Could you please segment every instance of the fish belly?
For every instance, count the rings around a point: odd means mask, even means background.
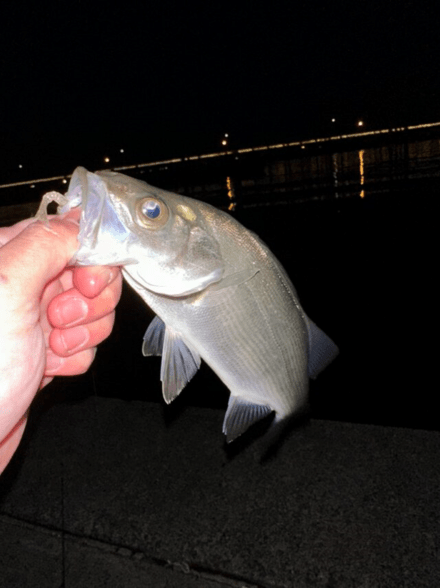
[[[232,394],[253,403],[269,405],[281,419],[302,407],[306,399],[308,387],[307,362],[307,332],[302,311],[292,294],[271,272],[264,270],[258,272],[251,280],[226,288],[210,287],[201,293],[181,299],[159,295],[145,290],[139,293],[152,310],[190,346],[194,348],[225,384]]]

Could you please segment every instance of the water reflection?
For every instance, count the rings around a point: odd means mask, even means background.
[[[201,186],[201,192],[206,198],[221,206],[225,206],[225,194],[229,210],[235,210],[238,201],[242,207],[268,204],[288,200],[295,202],[357,196],[363,199],[372,194],[399,190],[404,183],[416,180],[423,180],[440,177],[440,140],[435,139],[408,143],[393,143],[386,145],[353,149],[349,151],[326,153],[316,153],[306,156],[298,151],[294,157],[266,160],[261,159],[239,165],[226,176],[226,194]],[[185,189],[183,186],[180,191],[184,193]]]
[[[143,179],[154,185],[163,186],[173,191],[207,201],[219,207],[233,211],[240,208],[299,202],[356,197],[364,199],[373,194],[395,192],[401,189],[403,184],[440,176],[440,139],[406,142],[398,142],[374,146],[353,146],[352,150],[325,152],[321,149],[306,153],[300,150],[284,152],[284,158],[280,152],[256,156],[252,153],[200,169],[195,169],[179,178],[175,175],[172,183],[164,184],[162,179],[151,174]]]
[[[359,165],[360,183],[361,187],[360,196],[362,198],[364,198],[365,194],[365,190],[363,188],[365,182],[364,169],[364,155],[365,151],[360,149],[359,154]]]
[[[153,185],[210,202],[215,205],[232,211],[239,207],[266,205],[281,202],[300,202],[357,196],[365,198],[372,194],[399,190],[402,183],[440,177],[440,122],[427,135],[425,130],[396,129],[261,147],[256,147],[127,166],[114,169],[146,181]],[[66,176],[56,176],[37,180],[0,185],[3,205],[36,199],[42,194],[51,190],[65,191]],[[33,194],[29,197],[29,187],[37,187]]]
[[[226,179],[227,193],[229,200],[228,210],[231,211],[235,210],[236,205],[235,198],[235,193],[232,179],[228,176]]]
[[[338,197],[338,156],[335,152],[332,156],[333,177],[335,192],[335,196]]]

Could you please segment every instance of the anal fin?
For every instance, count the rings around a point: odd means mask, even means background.
[[[237,396],[231,395],[229,401],[227,410],[223,424],[223,432],[227,437],[227,442],[229,443],[245,432],[250,426],[263,418],[272,412],[271,406],[263,405],[253,403]]]
[[[162,355],[163,346],[166,326],[164,322],[157,316],[155,316],[148,327],[143,338],[142,352],[144,356],[158,356]]]

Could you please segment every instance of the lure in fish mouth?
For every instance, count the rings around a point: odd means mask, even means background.
[[[162,355],[161,377],[164,400],[169,403],[176,397],[198,370],[202,359],[208,364],[230,390],[230,397],[222,429],[229,443],[243,433],[254,423],[275,411],[275,422],[283,421],[302,409],[307,400],[308,380],[317,376],[338,354],[338,348],[305,314],[294,288],[281,264],[259,238],[226,213],[200,201],[159,189],[139,180],[112,171],[90,172],[79,166],[73,173],[67,193],[63,195],[50,193],[43,198],[37,217],[44,220],[48,201],[57,200],[59,214],[81,206],[79,248],[71,262],[76,265],[121,265],[124,278],[156,314],[145,334],[142,349],[144,355]]]

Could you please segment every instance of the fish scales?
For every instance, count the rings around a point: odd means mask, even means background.
[[[258,271],[244,282],[221,289],[214,285],[208,287],[201,293],[188,298],[182,305],[181,300],[157,295],[147,290],[139,292],[143,299],[165,322],[172,325],[220,377],[234,395],[256,402],[266,398],[281,419],[304,404],[307,392],[307,356],[303,351],[307,344],[306,326],[293,297],[294,289],[286,275],[268,254],[268,250],[249,232],[242,234],[241,225],[228,215],[216,210],[215,235],[228,233],[228,239],[219,239],[222,257],[226,267],[234,268],[236,274],[247,268],[259,267]],[[202,204],[200,208],[209,214],[211,207]],[[237,251],[241,252],[240,263],[237,268]]]
[[[275,422],[284,421],[303,407],[307,399],[309,377],[315,377],[337,356],[338,348],[305,314],[294,287],[282,266],[264,243],[229,215],[205,203],[159,189],[124,175],[108,171],[93,173],[78,167],[72,176],[67,195],[56,195],[60,214],[80,205],[81,209],[79,249],[71,262],[80,265],[122,265],[124,277],[157,315],[146,331],[143,347],[144,355],[162,355],[161,374],[164,398],[168,402],[172,401],[195,374],[202,358],[231,391],[223,428],[229,442],[245,432],[253,423],[274,411]],[[37,217],[44,219],[46,201],[44,197]]]

